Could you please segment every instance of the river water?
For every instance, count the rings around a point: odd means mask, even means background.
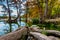
[[[7,34],[9,31],[9,27],[10,29],[9,23],[8,23],[4,21],[0,21],[0,36]],[[23,26],[25,26],[26,23],[21,21],[22,22],[18,21],[17,23],[13,23],[11,24],[12,30],[13,31],[15,31],[18,27]]]
[[[8,23],[2,20],[2,21],[0,20],[0,36],[7,34],[9,32],[10,26],[9,26],[9,23]],[[12,23],[11,26],[12,27],[12,31],[15,31],[19,26],[25,26],[26,24],[25,22],[22,21],[19,21],[17,23]],[[6,0],[2,2],[0,2],[0,4],[4,4],[6,6],[8,5],[6,4]],[[22,5],[23,5],[23,3],[25,3],[26,0],[21,0],[23,2]],[[4,14],[0,13],[0,16],[2,16]],[[21,8],[24,8],[24,6],[21,6]],[[14,13],[15,11],[13,12],[14,14],[13,15],[14,15],[15,13]],[[11,7],[10,9],[12,9]],[[22,12],[21,14],[23,14]],[[0,10],[0,11],[2,11]],[[0,8],[1,9],[1,8]],[[15,10],[15,9],[14,9]]]

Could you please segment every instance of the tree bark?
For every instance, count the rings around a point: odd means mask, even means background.
[[[21,35],[26,35],[27,33],[27,28],[21,28],[20,30],[12,32],[0,37],[0,40],[17,40],[23,36]]]
[[[53,40],[47,37],[47,36],[40,33],[34,32],[30,32],[30,34],[34,36],[36,39],[41,40]]]
[[[48,0],[45,0],[45,7],[44,18],[45,19],[47,15],[48,11]]]
[[[30,28],[30,31],[35,32],[42,33],[43,31],[47,33],[48,35],[52,34],[50,35],[60,37],[60,31],[52,30],[42,30],[38,28],[34,27],[36,28]]]
[[[8,9],[9,17],[8,21],[10,26],[10,33],[12,31],[11,22],[11,15],[9,6],[8,2],[9,4],[8,0],[7,1],[7,5]]]

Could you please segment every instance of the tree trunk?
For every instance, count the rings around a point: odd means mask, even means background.
[[[43,31],[47,33],[47,35],[56,36],[60,38],[60,31],[52,30],[42,30],[38,28],[34,27],[36,28],[30,28],[30,31],[35,32],[42,33]]]
[[[8,21],[10,26],[10,33],[12,31],[11,22],[11,15],[9,7],[8,0],[7,1],[7,5],[8,9],[9,17]]]
[[[28,2],[26,5],[26,23],[27,23],[27,19],[28,7]],[[27,26],[27,24],[25,25]]]
[[[21,28],[20,30],[12,32],[0,37],[0,40],[17,40],[22,38],[20,37],[27,35],[27,28]]]
[[[37,2],[39,10],[39,23],[42,23],[43,22],[43,18],[42,7],[40,6],[40,2],[41,1],[37,0]]]
[[[48,11],[48,0],[45,0],[45,7],[44,18],[45,19],[47,15]]]
[[[20,9],[19,10],[18,12],[18,8],[17,4],[18,6],[18,1],[16,1],[16,5],[17,11],[17,17],[13,20],[11,20],[12,24],[13,22],[17,22],[17,20],[20,16],[20,11],[19,13]],[[19,5],[20,7],[20,4]]]
[[[53,40],[47,37],[47,36],[40,33],[34,32],[30,32],[30,34],[34,36],[37,40]]]

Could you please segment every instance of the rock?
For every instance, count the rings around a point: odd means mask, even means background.
[[[52,30],[46,30],[47,33],[52,34],[55,36],[56,36],[60,37],[60,31]]]
[[[38,27],[30,27],[29,30],[35,32],[40,32],[40,28]]]
[[[32,31],[38,31],[40,29],[39,26],[35,25],[33,25],[29,28],[31,32]]]
[[[38,27],[40,26],[34,25],[30,26],[33,27]]]
[[[52,36],[48,36],[50,39],[55,40],[60,40],[60,38]]]
[[[53,40],[47,37],[47,36],[40,33],[34,32],[30,32],[30,34],[34,36],[36,38],[38,39],[36,40]]]

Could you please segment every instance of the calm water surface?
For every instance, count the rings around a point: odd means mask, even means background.
[[[0,36],[1,36],[9,32],[9,29],[10,27],[8,23],[3,21],[0,21]],[[19,20],[17,24],[16,23],[12,23],[11,25],[12,29],[12,31],[16,30],[19,26],[25,26],[25,22],[22,22],[21,20],[21,24]]]

